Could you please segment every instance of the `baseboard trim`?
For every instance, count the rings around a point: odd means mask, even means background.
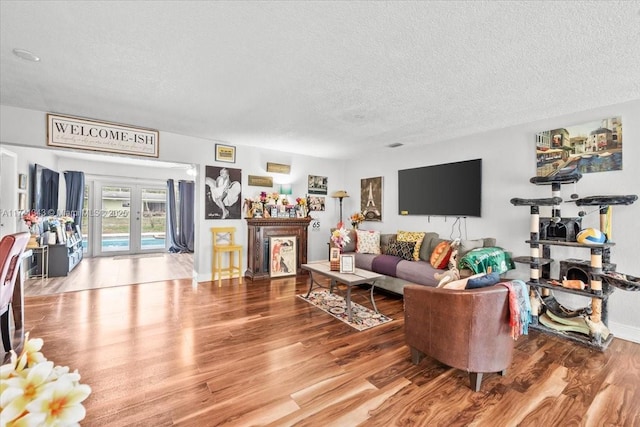
[[[614,322],[609,322],[609,330],[613,333],[615,337],[640,344],[640,328],[618,323]]]

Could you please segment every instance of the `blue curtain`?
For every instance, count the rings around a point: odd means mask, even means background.
[[[67,215],[71,216],[74,220],[75,225],[81,226],[84,194],[85,178],[83,172],[75,171],[65,171],[64,175],[66,183],[66,209]]]
[[[169,178],[167,182],[168,205],[169,225],[169,236],[171,245],[169,251],[173,253],[177,253],[194,252],[194,216],[195,186],[193,181],[178,181],[178,187],[179,205],[176,209],[176,198],[174,180]]]

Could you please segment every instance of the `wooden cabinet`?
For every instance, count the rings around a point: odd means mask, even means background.
[[[248,227],[248,252],[247,269],[244,276],[252,280],[257,279],[261,279],[270,277],[269,270],[270,265],[269,248],[269,242],[271,237],[281,236],[295,236],[297,248],[297,259],[296,274],[302,274],[301,264],[307,263],[307,251],[308,229],[311,218],[253,218],[246,219]]]
[[[82,238],[80,232],[79,227],[76,227],[76,231],[68,237],[65,243],[49,245],[49,260],[48,264],[49,270],[49,277],[56,277],[67,276],[69,272],[71,272],[83,258],[83,253]]]

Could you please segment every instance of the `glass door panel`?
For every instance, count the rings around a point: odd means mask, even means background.
[[[138,242],[141,251],[164,249],[166,245],[166,226],[167,222],[166,209],[166,188],[162,187],[140,187],[141,203],[141,212],[137,210],[139,216],[142,211],[141,222],[141,231]]]
[[[113,185],[102,185],[101,190],[101,244],[100,253],[115,252],[126,252],[131,250],[131,242],[132,224],[130,212],[131,207],[132,187]]]

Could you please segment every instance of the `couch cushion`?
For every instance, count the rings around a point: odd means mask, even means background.
[[[497,284],[500,280],[500,277],[498,273],[491,273],[487,274],[483,274],[476,277],[469,278],[466,285],[465,289],[473,289],[480,288]]]
[[[414,260],[417,261],[419,260],[420,248],[426,233],[424,232],[412,232],[399,230],[397,234],[397,241],[402,242],[415,242],[414,255]]]
[[[396,275],[396,267],[398,263],[403,259],[397,256],[387,255],[380,255],[375,257],[372,263],[372,271],[383,275],[395,277]]]
[[[484,239],[475,239],[473,240],[461,240],[458,249],[458,259],[461,259],[465,254],[471,250],[484,247]]]
[[[403,242],[394,242],[390,243],[386,253],[388,255],[399,257],[405,260],[412,261],[416,242],[407,242],[401,241]]]
[[[382,254],[386,254],[388,250],[389,245],[394,242],[396,242],[396,234],[394,233],[381,233],[380,238],[380,249]]]
[[[430,260],[431,265],[437,269],[446,269],[451,255],[452,249],[452,243],[448,241],[443,241],[437,245],[432,254]]]
[[[380,254],[380,232],[372,230],[356,230],[357,236],[356,252],[359,253]]]
[[[411,261],[401,260],[396,267],[396,274],[398,278],[406,280],[413,283],[434,287],[438,285],[438,280],[434,276],[435,273],[441,273],[445,270],[434,269],[428,262],[422,261]]]
[[[356,253],[355,256],[355,262],[356,268],[372,271],[372,264],[374,258],[379,255],[371,254],[366,254]]]
[[[428,262],[430,261],[430,257],[433,250],[431,246],[431,241],[434,239],[439,239],[439,235],[434,232],[426,232],[419,250],[419,256],[420,260]]]

